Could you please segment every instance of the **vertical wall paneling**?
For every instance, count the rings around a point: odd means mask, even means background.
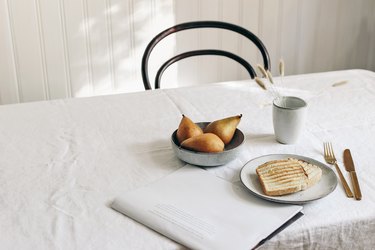
[[[35,8],[36,13],[37,27],[39,42],[40,54],[40,58],[42,65],[42,74],[43,80],[42,78],[43,85],[44,99],[50,99],[47,70],[46,58],[45,47],[44,36],[44,32],[42,24],[42,18],[40,2],[39,0],[34,0]]]
[[[14,45],[12,31],[13,26],[10,21],[10,14],[8,11],[8,2],[5,0],[0,0],[0,56],[0,105],[3,104],[19,102],[18,83],[16,68]]]
[[[271,60],[271,72],[276,75],[278,66],[277,65],[279,60],[277,52],[279,44],[278,43],[278,34],[277,30],[278,24],[278,15],[279,1],[267,0],[263,0],[263,8],[259,10],[262,12],[262,16],[263,20],[262,19],[261,35],[261,39],[267,47]]]
[[[197,66],[198,61],[197,57],[193,57],[180,61],[177,68],[178,72],[179,85],[184,86],[198,83]],[[198,20],[198,16],[199,0],[192,0],[190,1],[176,1],[176,18],[175,20],[176,24],[186,22]],[[176,53],[179,54],[189,50],[196,49],[199,47],[198,40],[198,30],[187,30],[179,33],[176,37]]]
[[[105,0],[105,11],[106,23],[107,27],[106,27],[108,34],[107,38],[108,40],[108,58],[109,62],[110,80],[107,84],[111,85],[110,86],[111,92],[113,92],[116,88],[116,82],[114,64],[113,43],[112,21],[112,14],[111,7],[112,9],[112,4],[111,0]]]
[[[91,46],[91,34],[90,36],[92,26],[95,22],[89,18],[89,13],[88,0],[81,0],[83,20],[82,21],[84,33],[85,42],[86,54],[86,61],[88,73],[88,86],[89,94],[91,95],[95,93],[94,90],[95,92],[93,81],[93,73],[92,54],[93,52]]]
[[[198,81],[196,82],[198,83],[202,81],[202,74],[203,76],[201,69],[201,62],[202,57],[197,57],[196,60],[196,69]],[[199,29],[195,31],[193,31],[197,33],[197,41],[198,47],[196,48],[197,50],[200,46],[201,48],[202,38],[202,33],[205,30]],[[197,20],[202,20],[202,12],[203,12],[201,4],[202,1],[198,1],[197,14]]]
[[[198,58],[198,63],[199,65],[198,70],[199,78],[199,82],[205,82],[216,81],[214,82],[220,81],[219,74],[219,64],[217,56],[204,56]],[[196,49],[219,49],[219,31],[216,29],[201,29],[198,31],[199,37],[199,48]],[[217,0],[208,0],[204,1],[199,1],[200,19],[211,20],[219,20],[219,5],[217,4]]]
[[[135,76],[135,83],[137,84],[136,88],[139,90],[143,89],[143,84],[141,74],[141,60],[145,49],[152,38],[163,30],[175,24],[173,9],[173,3],[169,0],[131,0],[133,20],[133,45],[134,57],[132,61],[133,69]],[[149,76],[152,84],[157,70],[168,57],[173,54],[175,45],[173,35],[168,37],[158,44],[152,52],[149,62]],[[173,78],[173,74],[167,74],[171,71],[169,69],[165,76],[163,74],[163,86],[168,87],[177,86],[176,78]],[[173,80],[172,85],[168,85],[168,80],[171,76]]]
[[[258,38],[262,40],[268,51],[268,45],[263,39],[263,23],[264,17],[263,19],[264,8],[264,4],[263,0],[259,0],[258,13],[258,18],[257,23],[258,29],[257,27],[258,33]],[[257,57],[257,62],[261,62],[261,56],[258,52]],[[272,58],[271,61],[272,63]]]
[[[70,74],[73,97],[88,96],[92,94],[92,89],[89,82],[89,74],[87,48],[86,39],[86,29],[85,20],[83,14],[83,5],[81,1],[71,0],[63,0],[64,5],[66,25],[67,46],[68,48],[69,65],[70,69],[69,70]]]
[[[286,67],[286,75],[355,68],[375,70],[375,0],[334,0],[330,1],[318,0],[233,0],[193,0],[189,1],[167,0],[37,0],[28,1],[16,0],[0,0],[0,104],[96,95],[144,90],[141,75],[141,59],[146,46],[152,38],[162,30],[178,23],[200,20],[220,20],[240,25],[248,29],[262,39],[270,54],[272,65],[272,73],[278,75],[278,64],[280,57],[284,59]],[[159,43],[153,52],[149,63],[150,79],[153,83],[157,69],[171,56],[192,49],[214,48],[228,50],[245,58],[254,66],[262,61],[260,53],[250,42],[231,32],[223,30],[202,29],[186,31],[171,36]],[[162,88],[213,82],[240,79],[249,79],[247,73],[240,65],[229,59],[217,56],[204,56],[183,60],[172,66],[163,74]]]
[[[301,73],[306,73],[311,71],[313,67],[314,47],[315,37],[318,32],[316,25],[318,17],[317,15],[318,11],[318,5],[316,1],[302,0],[300,12],[301,19],[299,37],[300,37],[298,47],[298,60],[297,71]]]
[[[374,20],[373,16],[375,16],[372,10],[372,3],[368,1],[361,1],[361,5],[360,18],[358,22],[359,32],[358,36],[362,39],[358,39],[355,47],[356,53],[354,54],[353,63],[352,67],[363,68],[367,67],[367,60],[366,60],[369,56],[374,55],[374,53],[370,54],[372,44],[370,44],[371,40],[372,33],[371,31],[371,27],[375,20]]]
[[[340,6],[340,15],[337,33],[336,32],[337,40],[335,56],[335,65],[337,69],[346,69],[351,68],[352,60],[354,59],[353,56],[355,52],[356,45],[359,41],[359,28],[360,16],[358,16],[360,13],[360,5],[356,2],[345,0],[340,0],[343,2]],[[351,18],[346,18],[347,16],[351,16]]]
[[[37,10],[38,10],[39,33],[41,57],[43,65],[43,73],[45,85],[45,94],[48,99],[65,98],[69,96],[67,89],[67,77],[66,70],[67,64],[64,57],[64,42],[62,26],[61,10],[60,1],[39,0],[35,0],[36,5],[38,6]]]
[[[280,0],[279,3],[278,11],[277,16],[278,21],[277,22],[277,42],[276,53],[277,57],[275,59],[275,66],[277,65],[281,57],[281,49],[283,45],[282,34],[282,28],[284,24],[284,18],[283,20],[284,14],[283,16],[284,4],[284,0]]]
[[[343,30],[341,26],[340,25],[340,21],[342,17],[342,1],[339,1],[339,2],[336,8],[337,9],[337,13],[336,18],[337,16],[335,31],[336,29],[336,34],[339,34]],[[337,68],[337,64],[335,67],[335,61],[337,57],[338,49],[337,49],[340,37],[337,35],[333,38],[334,40],[334,46],[333,57],[331,61],[332,61],[332,65],[334,68],[334,70],[336,66]]]
[[[240,9],[242,20],[241,22],[243,27],[247,29],[259,37],[258,23],[259,15],[259,10],[260,0],[248,1],[244,0],[242,3],[242,9]],[[256,71],[256,64],[260,63],[258,56],[259,52],[255,45],[248,39],[241,39],[240,47],[239,50],[239,54],[243,56],[247,61],[248,60]],[[246,71],[241,71],[240,79],[247,79],[250,77]]]
[[[86,30],[88,54],[88,64],[91,77],[91,83],[93,88],[94,94],[107,94],[112,92],[113,71],[111,69],[111,51],[110,49],[111,45],[110,40],[109,23],[108,4],[107,0],[84,0],[84,7]]]
[[[128,92],[142,89],[142,85],[141,85],[135,81],[136,74],[134,62],[135,58],[134,45],[134,27],[133,2],[130,0],[111,0],[110,14],[111,18],[111,28],[113,48],[114,86],[116,92]]]
[[[11,11],[12,21],[14,25],[14,39],[17,56],[17,65],[19,69],[17,73],[19,80],[21,93],[20,98],[23,101],[33,101],[45,99],[43,80],[43,69],[41,59],[38,32],[38,27],[35,2],[31,1],[13,0],[15,1],[9,1]]]
[[[110,49],[109,53],[110,61],[111,73],[113,81],[112,86],[114,92],[122,92],[126,91],[127,84],[131,86],[132,81],[133,82],[131,69],[130,68],[131,63],[130,58],[132,54],[131,51],[131,34],[130,30],[131,18],[129,7],[129,1],[117,0],[107,0],[107,7],[106,14],[108,19],[109,41],[108,41]]]
[[[218,77],[219,81],[222,81],[223,77],[223,59],[221,58],[217,58],[218,64]],[[223,11],[224,13],[223,6],[223,1],[225,0],[219,0],[218,3],[218,19],[219,21],[223,21]],[[221,30],[219,30],[218,48],[221,50],[223,49],[223,31]]]
[[[237,14],[238,18],[238,22],[237,24],[242,27],[243,27],[243,15],[242,8],[243,10],[244,1],[243,0],[239,0],[238,3],[238,9]],[[239,56],[240,54],[243,40],[244,40],[242,36],[240,38],[240,35],[237,39],[237,46],[236,51]],[[244,71],[243,67],[238,65],[237,68],[237,79],[241,79],[241,75],[242,76]]]
[[[10,0],[7,0],[7,6],[9,22],[11,39],[12,45],[12,54],[14,63],[14,67],[16,75],[15,80],[16,80],[15,85],[17,91],[16,93],[17,99],[19,102],[23,102],[24,100],[22,92],[22,86],[20,76],[20,69],[19,56],[17,48],[17,44],[16,40],[14,18],[12,7]]]
[[[151,1],[145,0],[132,0],[131,3],[133,10],[132,14],[133,16],[133,27],[134,41],[133,46],[134,56],[132,62],[132,66],[135,77],[135,82],[142,83],[142,80],[140,72],[141,58],[145,48],[146,48],[147,44],[156,33],[156,29],[153,29],[152,16],[152,6]],[[157,28],[162,29],[162,26]]]
[[[296,46],[298,37],[298,27],[299,29],[298,20],[298,8],[299,0],[284,0],[281,2],[279,17],[280,18],[278,30],[279,36],[279,47],[278,58],[274,59],[275,63],[279,63],[279,59],[283,59],[285,63],[285,74],[287,75],[296,74],[295,66],[296,68],[295,60],[297,52]]]
[[[295,49],[293,60],[293,65],[290,64],[286,65],[285,70],[286,70],[286,74],[292,73],[293,71],[293,74],[298,74],[299,62],[299,56],[301,43],[302,39],[301,35],[302,23],[302,15],[303,1],[297,1],[297,13],[296,32],[296,36],[294,41],[291,40],[290,43],[294,44],[294,51]],[[292,70],[288,69],[289,67],[293,67]]]
[[[369,7],[369,29],[368,31],[370,35],[370,47],[368,53],[367,67],[368,69],[372,69],[375,71],[375,27],[375,15],[372,14],[375,13],[375,1],[371,1],[370,3],[371,3]]]
[[[128,65],[132,81],[136,81],[136,69],[134,63],[136,56],[135,47],[136,49],[135,29],[135,17],[134,12],[135,14],[134,0],[129,0],[129,7],[128,9],[129,13],[128,14],[130,18],[129,19],[129,23],[130,35],[129,33],[130,39],[130,58],[129,56],[130,61]]]
[[[61,28],[61,32],[63,47],[63,66],[60,68],[63,69],[66,81],[65,87],[66,95],[67,97],[71,97],[73,96],[72,89],[72,85],[70,68],[70,64],[69,51],[67,39],[66,20],[65,7],[64,0],[59,0],[58,5],[59,11],[60,27],[56,27],[57,29]]]
[[[314,45],[314,55],[317,55],[312,58],[313,64],[313,69],[315,72],[328,71],[332,70],[333,66],[332,62],[334,57],[335,45],[335,36],[331,35],[333,31],[337,28],[337,19],[338,12],[336,8],[341,0],[334,0],[328,1],[320,0],[320,3],[318,7],[319,18],[318,19],[315,27],[319,32],[316,33]]]
[[[351,10],[354,16],[350,19],[352,19],[352,26],[349,26],[352,30],[353,37],[354,43],[352,46],[350,56],[350,60],[348,66],[348,68],[354,68],[361,67],[359,60],[358,62],[358,57],[360,54],[360,48],[363,44],[363,46],[367,46],[366,44],[369,39],[369,37],[366,33],[365,28],[366,30],[366,24],[365,23],[366,21],[365,16],[361,15],[363,14],[362,7],[364,5],[364,1],[358,1],[358,2]]]
[[[222,0],[222,20],[226,22],[232,23],[238,25],[240,24],[241,17],[238,13],[240,12],[240,6],[239,1],[226,1]],[[241,66],[233,60],[226,58],[222,57],[218,59],[222,61],[221,66],[222,76],[221,81],[227,81],[239,78],[239,69]],[[239,35],[233,32],[228,31],[224,30],[221,30],[221,37],[222,49],[229,51],[237,55],[239,51],[239,40],[242,39]]]
[[[144,36],[144,40],[143,45],[140,50],[141,57],[147,45],[151,40],[155,36],[163,30],[167,29],[175,24],[175,17],[173,13],[173,4],[168,0],[153,0],[150,11],[151,15],[150,16],[151,18],[147,20],[149,28],[150,29],[146,32],[148,36]],[[160,42],[158,44],[152,52],[149,62],[149,74],[150,80],[153,86],[155,76],[157,71],[162,64],[176,53],[176,35],[172,34],[164,39]],[[161,82],[161,86],[164,88],[169,87],[175,87],[179,85],[179,82],[177,80],[177,64],[174,64],[166,70],[163,74]],[[140,77],[140,72],[141,62],[139,61],[138,67],[137,71]],[[141,78],[138,83],[142,83]]]

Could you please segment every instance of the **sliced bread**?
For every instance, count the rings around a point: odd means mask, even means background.
[[[285,159],[270,161],[265,163],[259,166],[256,170],[257,174],[263,190],[266,195],[273,196],[279,196],[287,194],[293,193],[304,190],[312,186],[320,180],[322,174],[322,170],[318,166],[308,163],[304,161],[292,158],[287,158],[289,159]]]

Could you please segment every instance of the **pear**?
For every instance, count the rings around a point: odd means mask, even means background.
[[[192,137],[203,134],[203,133],[202,129],[191,120],[191,119],[184,115],[182,115],[182,118],[179,125],[177,132],[177,138],[179,142],[180,143],[185,140]]]
[[[181,147],[191,150],[201,152],[205,152],[209,153],[220,152],[224,150],[224,142],[216,135],[212,133],[203,133],[205,134],[198,135],[185,140],[181,143]]]
[[[204,133],[213,133],[217,135],[225,144],[225,145],[229,143],[232,139],[238,125],[241,119],[242,115],[241,113],[240,115],[229,117],[219,120],[214,121],[208,124],[204,130]]]

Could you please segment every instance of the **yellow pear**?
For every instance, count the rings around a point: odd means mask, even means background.
[[[220,152],[224,150],[224,146],[225,146],[222,140],[216,135],[212,133],[203,133],[205,134],[198,135],[185,140],[181,143],[181,147],[191,150],[201,152],[213,153],[214,152]]]
[[[203,134],[203,133],[202,129],[191,120],[191,119],[184,115],[181,116],[183,116],[180,122],[177,132],[177,138],[179,142],[180,143],[185,140],[192,137]]]
[[[236,129],[241,119],[242,115],[241,113],[240,115],[229,117],[219,120],[214,121],[208,124],[204,130],[204,133],[213,133],[217,135],[225,144],[228,144],[232,139]]]

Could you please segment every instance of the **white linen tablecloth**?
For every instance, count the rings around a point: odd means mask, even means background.
[[[346,198],[341,184],[327,197],[305,205],[303,217],[265,244],[263,249],[371,249],[375,244],[375,204],[375,156],[375,73],[363,70],[341,71],[284,77],[283,81],[276,77],[276,86],[282,94],[303,97],[308,103],[308,122],[301,140],[296,145],[281,145],[274,140],[272,122],[272,95],[262,90],[251,80],[213,84],[184,88],[159,90],[117,95],[0,106],[0,249],[184,249],[180,245],[111,209],[110,204],[116,196],[159,179],[184,165],[174,155],[170,145],[170,136],[177,127],[183,113],[195,121],[210,121],[242,113],[243,117],[239,127],[246,136],[245,146],[240,157],[227,165],[208,169],[213,174],[233,182],[238,182],[240,169],[248,160],[265,154],[286,153],[303,155],[323,162],[323,141],[332,141],[339,165],[350,184],[350,179],[342,164],[342,153],[345,148],[351,148],[363,196],[362,202]],[[331,85],[344,80],[348,83],[335,87]]]

